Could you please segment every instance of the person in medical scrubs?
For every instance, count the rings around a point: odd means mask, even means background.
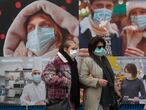
[[[20,99],[22,105],[45,105],[46,94],[46,90],[44,82],[41,80],[41,74],[40,74],[41,72],[37,70],[33,70],[32,73],[32,83],[27,84],[24,88],[21,96]]]

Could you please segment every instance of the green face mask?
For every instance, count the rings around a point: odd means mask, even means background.
[[[106,52],[107,51],[103,48],[96,48],[94,52],[95,55],[100,56],[104,56]]]

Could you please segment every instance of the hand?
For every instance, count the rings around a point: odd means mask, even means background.
[[[29,96],[26,96],[25,99],[26,101],[30,101],[30,100]]]
[[[39,101],[34,104],[36,105],[46,105],[46,103],[42,101]]]
[[[95,28],[97,27],[94,28],[93,26],[93,30],[97,35],[104,36],[108,36],[109,35],[109,31],[108,31],[107,27],[101,27]]]
[[[53,75],[50,80],[49,83],[50,85],[61,86],[67,86],[71,84],[71,80],[70,80],[67,78],[63,76],[57,75]]]
[[[124,34],[126,35],[127,43],[127,47],[135,47],[136,49],[137,44],[142,40],[143,36],[143,33],[145,32],[138,30],[139,29],[135,26],[131,25],[132,26],[128,26],[124,28]]]
[[[102,22],[98,25],[94,24],[96,23],[91,22],[91,26],[93,31],[98,35],[103,36],[109,35],[109,30],[107,29],[108,27],[107,28],[108,22],[102,21],[104,22]]]
[[[27,56],[31,57],[32,56],[36,56],[33,52],[26,48],[24,41],[21,41],[16,49],[14,53],[14,56],[21,56],[19,57],[23,56]]]
[[[116,82],[115,85],[115,89],[116,91],[120,91],[121,89],[121,82]]]
[[[80,102],[83,103],[83,89],[80,89]]]
[[[120,90],[121,90],[121,82],[120,81],[116,81],[114,86],[116,94],[121,98],[122,98]]]
[[[144,52],[141,50],[137,48],[130,47],[126,47],[128,48],[124,51],[124,55],[127,56],[133,56],[131,57],[135,56],[139,56],[143,57],[144,56]]]
[[[63,77],[63,82],[62,80],[63,86],[70,86],[71,84],[71,80],[65,77]]]
[[[52,85],[55,85],[53,84],[58,85],[57,81],[58,83],[60,80],[58,75],[52,75],[49,82],[51,86]]]
[[[124,96],[123,99],[123,101],[128,101],[129,97],[130,96]]]
[[[107,85],[108,81],[103,79],[99,79],[98,82],[99,85],[104,87],[105,86]]]
[[[138,97],[134,97],[133,102],[139,102],[140,99]]]

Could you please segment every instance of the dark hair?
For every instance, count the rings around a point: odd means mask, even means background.
[[[136,65],[132,63],[128,63],[125,67],[126,70],[127,68],[127,72],[131,73],[132,77],[136,77],[137,75],[137,69]]]
[[[96,49],[96,45],[100,42],[103,43],[104,47],[106,46],[106,42],[105,41],[102,37],[103,36],[96,36],[92,38],[91,38],[88,45],[88,51],[90,55],[92,55],[94,50]]]
[[[64,40],[66,41],[62,41],[62,43],[60,47],[60,49],[69,48],[73,42],[74,43],[76,44],[77,43],[73,40]]]

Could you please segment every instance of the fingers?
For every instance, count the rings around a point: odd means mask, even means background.
[[[108,81],[103,79],[99,79],[99,85],[102,86],[106,86],[108,82]]]
[[[14,53],[14,56],[30,56],[28,57],[36,56],[33,52],[26,48],[25,43],[24,45],[24,41],[23,42],[22,40],[16,49]]]
[[[28,49],[27,55],[28,57],[32,57],[33,55],[33,53]]]
[[[139,33],[143,33],[143,31],[139,30],[138,30],[137,26],[130,25],[132,26],[126,26],[123,30],[124,34],[125,34],[129,37],[133,37],[134,34]]]
[[[128,47],[125,51],[124,55],[127,56],[142,56],[143,57],[144,56],[144,52],[137,48]]]
[[[34,104],[36,105],[46,105],[46,103],[42,101],[39,101]]]
[[[135,102],[139,102],[139,98],[138,97],[134,97],[133,101]]]
[[[138,31],[138,27],[135,25],[129,25],[131,26],[127,26],[122,29],[126,31],[127,30],[135,31]]]
[[[24,41],[21,41],[16,49],[14,53],[14,56],[27,56],[27,48],[25,46]]]
[[[26,96],[25,99],[26,101],[30,101],[30,100],[29,96]]]
[[[65,86],[71,85],[71,81],[67,78],[63,76],[64,77],[58,77],[60,76],[56,75],[52,77],[49,83],[54,85],[57,86],[62,86],[67,87]]]

